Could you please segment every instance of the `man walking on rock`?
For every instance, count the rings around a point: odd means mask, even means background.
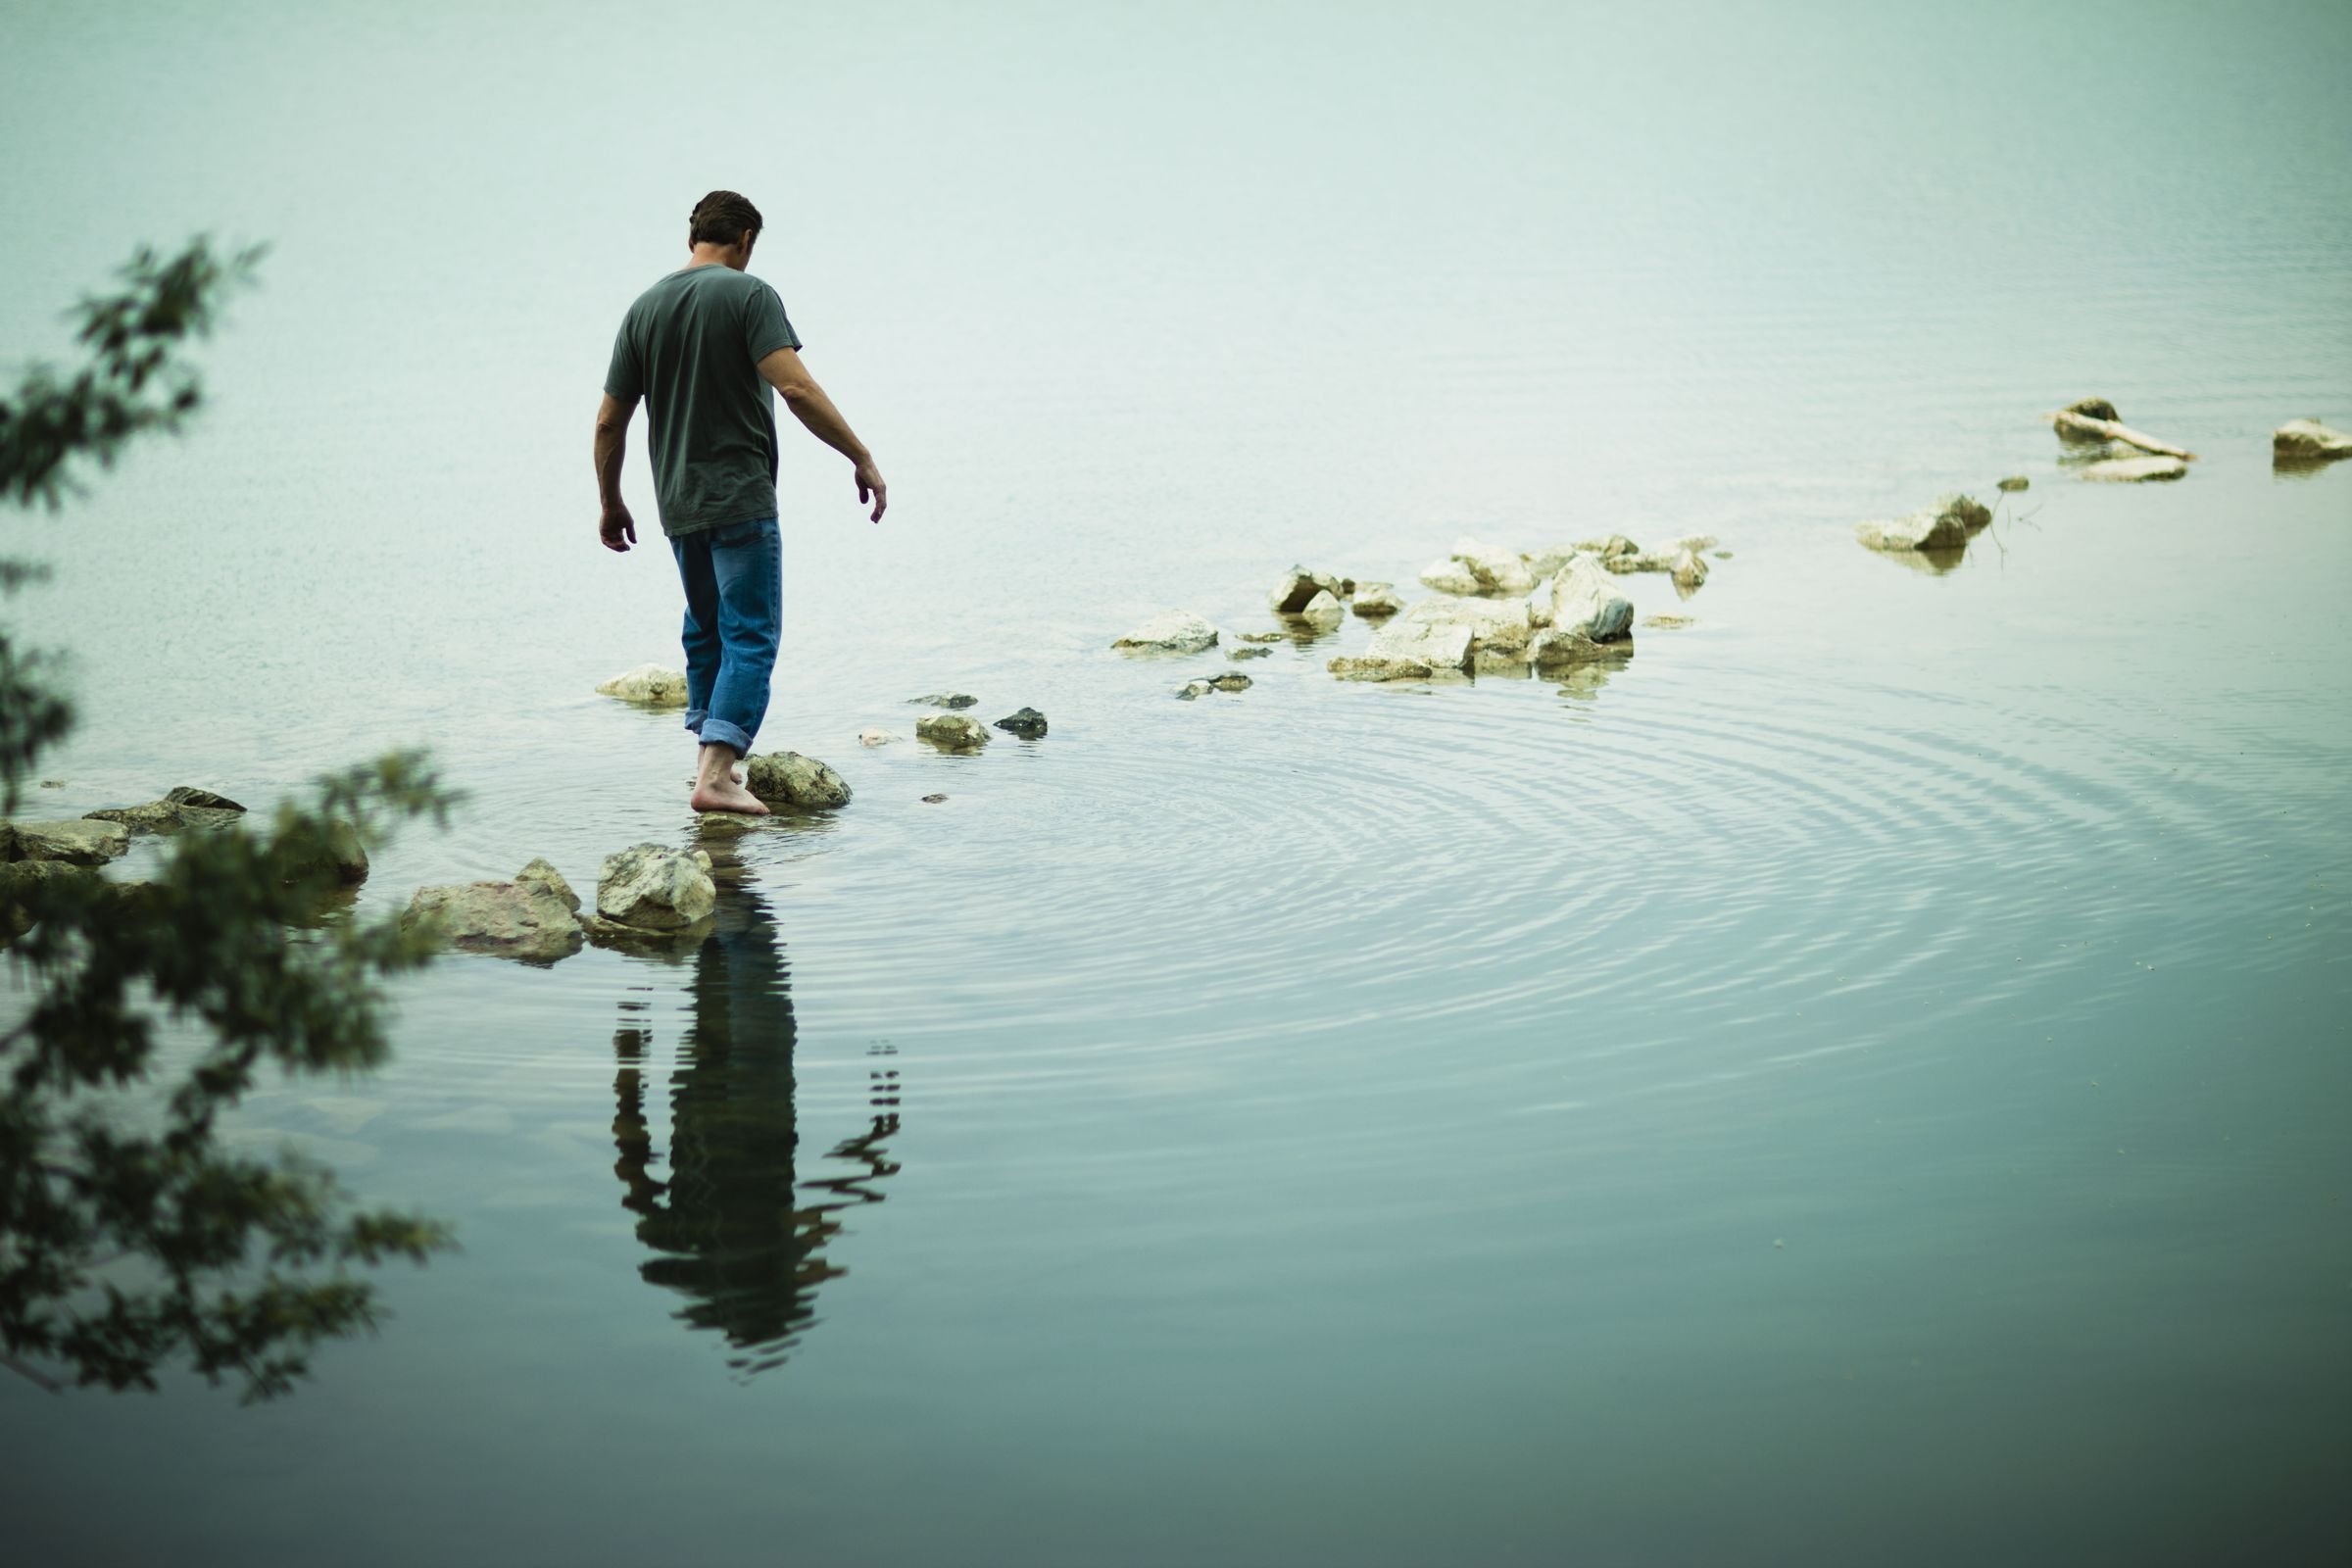
[[[723,189],[705,196],[690,215],[690,264],[654,284],[629,307],[616,338],[596,423],[594,453],[602,499],[600,537],[607,549],[625,553],[636,540],[635,523],[619,493],[627,427],[642,397],[648,405],[660,522],[676,559],[686,598],[683,636],[688,692],[685,724],[700,740],[699,766],[690,804],[695,809],[765,814],[768,808],[746,788],[734,764],[749,753],[768,703],[781,620],[780,543],[777,494],[778,435],[768,389],[772,387],[807,430],[851,460],[859,501],[878,524],[886,509],[886,487],[870,454],[798,358],[801,344],[773,288],[745,271],[763,220],[744,196]]]

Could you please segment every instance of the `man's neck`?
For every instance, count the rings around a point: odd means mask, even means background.
[[[722,245],[709,242],[695,243],[690,248],[689,269],[714,265],[723,266],[739,271],[744,270],[748,263],[748,257],[735,245]]]

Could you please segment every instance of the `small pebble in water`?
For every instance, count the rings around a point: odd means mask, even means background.
[[[936,804],[943,803],[948,800],[948,795],[935,793],[921,798],[922,804]]]
[[[1786,1245],[1785,1240],[1776,1238],[1773,1245],[1776,1250],[1785,1250]]]

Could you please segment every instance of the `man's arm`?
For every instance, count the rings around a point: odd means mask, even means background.
[[[626,431],[638,402],[634,397],[624,400],[605,395],[595,419],[594,458],[601,498],[599,535],[606,548],[624,553],[636,540],[633,519],[621,497],[620,478],[625,455]]]
[[[879,522],[886,509],[886,486],[869,453],[802,362],[795,348],[778,348],[758,362],[759,373],[779,393],[794,416],[808,431],[853,462],[859,502],[872,501],[871,520]]]

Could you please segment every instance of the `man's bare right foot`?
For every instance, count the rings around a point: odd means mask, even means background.
[[[723,811],[754,815],[770,814],[769,808],[731,777],[719,782],[698,784],[690,798],[690,806],[698,812]]]

